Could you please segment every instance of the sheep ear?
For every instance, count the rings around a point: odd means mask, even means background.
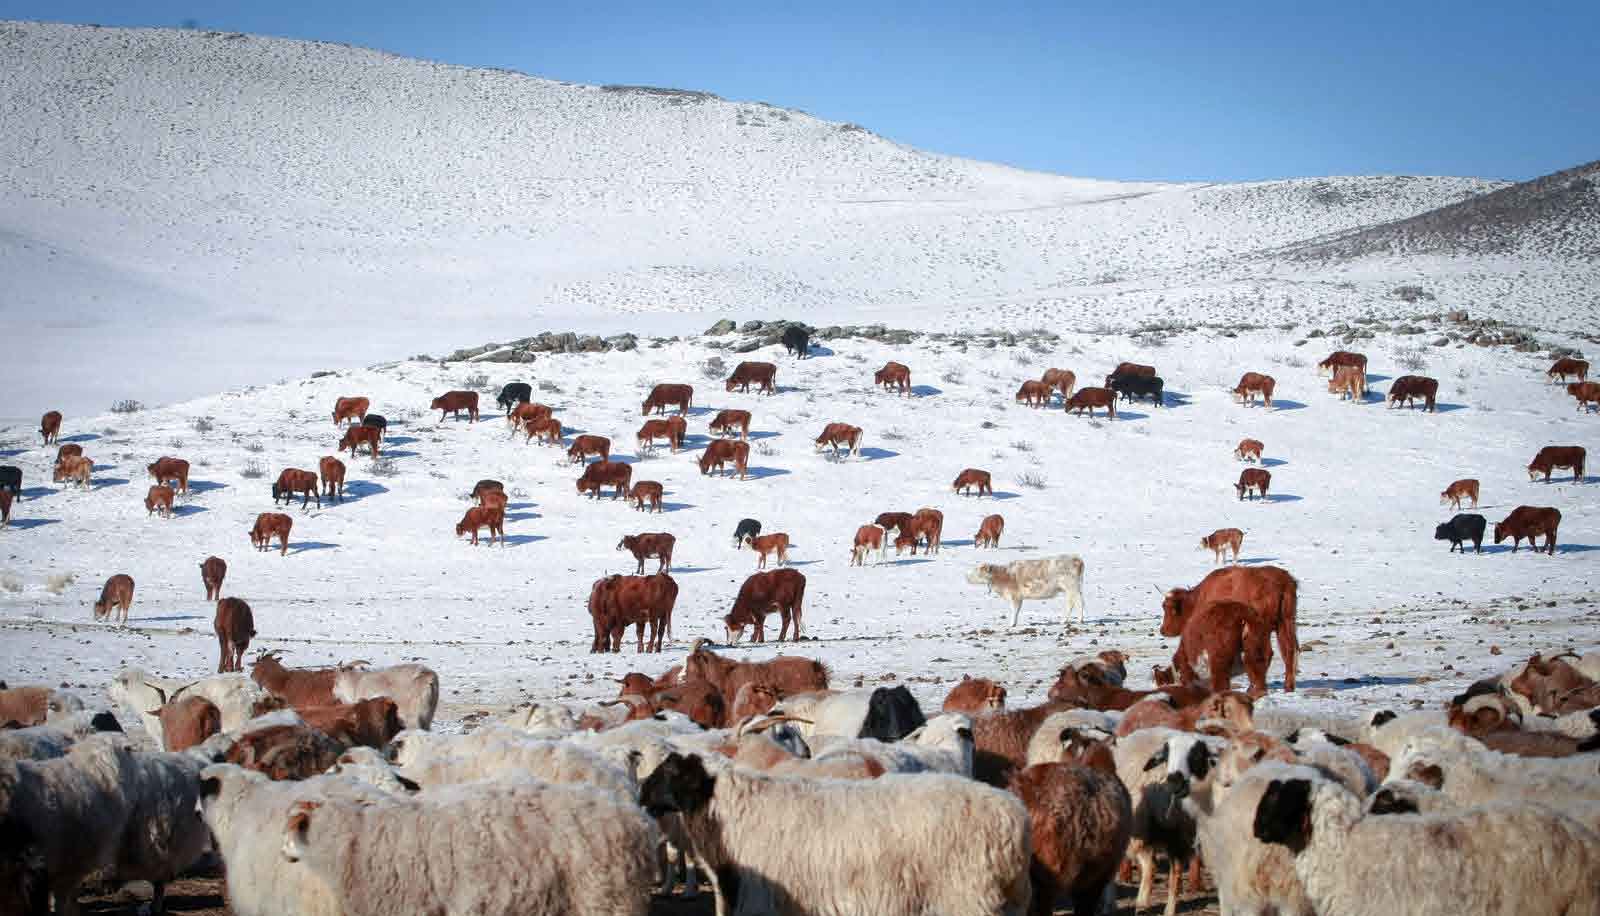
[[[1372,716],[1370,723],[1373,727],[1380,727],[1388,722],[1398,718],[1397,714],[1390,710],[1382,710]]]
[[[1437,790],[1442,790],[1444,775],[1441,768],[1436,764],[1429,764],[1418,761],[1409,768],[1406,774],[1408,778]]]
[[[1167,764],[1168,760],[1168,752],[1167,748],[1164,744],[1161,749],[1148,760],[1143,769],[1147,771],[1154,769],[1159,766]]]
[[[221,786],[221,780],[215,777],[201,778],[199,795],[203,799],[213,798],[220,794]]]
[[[1258,804],[1253,823],[1253,833],[1256,838],[1266,843],[1282,845],[1297,853],[1304,849],[1310,837],[1311,783],[1307,779],[1272,780]]]
[[[409,792],[415,793],[421,791],[422,787],[418,783],[403,776],[397,774],[396,779],[401,786]]]
[[[303,856],[306,850],[306,844],[311,814],[314,809],[314,804],[304,804],[295,810],[290,816],[286,824],[282,850],[285,859],[291,862],[298,862]]]

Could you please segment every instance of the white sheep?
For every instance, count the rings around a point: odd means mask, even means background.
[[[1262,842],[1251,833],[1257,807],[1268,786],[1275,780],[1318,777],[1318,772],[1310,767],[1267,760],[1253,766],[1228,785],[1214,785],[1212,805],[1206,806],[1189,799],[1184,806],[1196,819],[1202,853],[1215,881],[1221,911],[1225,914],[1258,914],[1275,913],[1279,916],[1315,916],[1315,912],[1295,871],[1292,853],[1283,847]]]
[[[430,745],[428,751],[420,754],[413,751],[414,741],[409,737],[397,754],[401,775],[427,790],[439,786],[510,777],[520,774],[552,783],[580,783],[615,792],[630,800],[637,797],[638,785],[625,766],[617,764],[602,751],[571,742],[532,738],[506,729],[481,729],[474,734]],[[414,731],[403,733],[409,736],[430,733]]]
[[[519,708],[501,719],[497,723],[538,737],[559,738],[578,732],[578,714],[564,705],[548,703],[534,703],[527,707]]]
[[[1476,804],[1464,804],[1439,789],[1425,783],[1409,779],[1397,779],[1385,782],[1366,802],[1366,811],[1370,814],[1396,814],[1415,813],[1428,814],[1461,810]],[[1559,803],[1559,812],[1600,833],[1600,799],[1562,798]],[[1549,803],[1551,799],[1528,795],[1518,796],[1508,795],[1492,800],[1510,802],[1519,797],[1531,802]]]
[[[333,688],[334,698],[343,703],[352,703],[375,697],[387,697],[395,701],[400,719],[407,729],[430,729],[439,700],[439,679],[435,672],[421,664],[406,663],[379,669],[349,668],[338,671]]]
[[[734,767],[712,775],[698,755],[673,755],[646,780],[641,799],[651,815],[680,814],[695,851],[716,874],[717,912],[729,916],[753,916],[757,914],[828,913],[837,916],[918,916],[935,913],[1018,916],[1026,912],[1030,899],[1030,831],[1026,809],[1014,795],[965,778],[943,774],[889,775],[870,781],[817,781],[776,778]]]
[[[1447,713],[1442,709],[1421,709],[1398,714],[1388,710],[1380,710],[1369,716],[1363,730],[1361,740],[1393,758],[1414,735],[1426,730],[1447,726]]]
[[[1426,730],[1413,737],[1392,758],[1390,772],[1395,779],[1410,779],[1435,785],[1460,805],[1471,806],[1497,800],[1524,799],[1553,802],[1557,799],[1600,799],[1600,780],[1595,755],[1579,755],[1563,758],[1528,758],[1494,752],[1471,738],[1446,727]]]
[[[1119,739],[1112,749],[1117,772],[1132,800],[1134,815],[1133,835],[1127,852],[1141,870],[1136,908],[1149,907],[1155,872],[1155,851],[1165,851],[1170,862],[1166,916],[1174,916],[1181,891],[1182,864],[1190,859],[1197,830],[1193,817],[1181,806],[1184,798],[1208,807],[1210,786],[1215,774],[1217,756],[1226,744],[1222,739],[1161,727],[1137,730]]]
[[[0,760],[43,760],[64,756],[76,742],[92,735],[106,733],[121,735],[121,727],[110,713],[83,711],[59,717],[49,724],[20,729],[0,730]]]
[[[848,738],[817,736],[814,740],[813,754],[816,761],[827,761],[851,754],[857,754],[877,761],[886,772],[901,773],[940,772],[966,776],[972,776],[974,748],[970,718],[962,714],[944,714],[931,719],[898,742],[886,742],[870,738]]]
[[[1026,760],[1028,765],[1051,762],[1066,760],[1064,742],[1069,731],[1080,730],[1109,737],[1114,734],[1118,718],[1102,711],[1087,709],[1069,709],[1049,714],[1034,732],[1029,743]]]
[[[454,786],[408,798],[389,796],[381,803],[352,803],[339,799],[297,803],[280,832],[282,856],[321,878],[331,888],[346,916],[404,913],[471,913],[480,916],[545,913],[579,916],[645,916],[650,906],[650,880],[660,835],[654,824],[632,803],[606,791],[586,787],[523,781]]]
[[[341,775],[358,780],[390,794],[404,794],[420,790],[420,785],[399,774],[395,767],[375,749],[356,745],[344,752],[336,763],[326,772],[331,775]]]
[[[1355,752],[1330,740],[1326,733],[1314,728],[1302,728],[1295,732],[1290,742],[1300,760],[1313,767],[1320,767],[1335,777],[1349,790],[1363,798],[1374,792],[1381,781],[1372,771],[1365,759]]]
[[[1269,781],[1251,822],[1255,838],[1294,851],[1294,868],[1316,912],[1344,916],[1457,916],[1464,912],[1493,916],[1533,913],[1600,914],[1600,836],[1569,818],[1539,804],[1520,801],[1430,815],[1366,815],[1359,798],[1334,781],[1314,775]]]
[[[165,703],[186,695],[197,695],[205,698],[218,708],[223,732],[237,731],[262,708],[271,705],[273,701],[270,694],[246,676],[235,673],[214,675],[191,681],[153,676],[141,669],[129,668],[120,672],[109,686],[109,693],[114,701],[138,717],[157,747],[165,746],[163,732],[159,719],[155,714]]]

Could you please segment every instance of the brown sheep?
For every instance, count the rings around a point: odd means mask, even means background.
[[[685,680],[684,682],[658,691],[652,695],[652,701],[662,709],[681,713],[706,729],[724,727],[732,723],[727,711],[731,703],[719,686],[703,680]]]
[[[942,713],[961,713],[974,716],[1004,709],[1007,689],[994,681],[984,678],[971,678],[965,675],[962,680],[949,692],[942,706]]]
[[[219,642],[219,663],[217,671],[221,673],[241,671],[243,654],[256,633],[251,609],[245,601],[234,596],[217,600],[213,627]],[[216,588],[220,594],[221,583],[219,578]]]
[[[204,697],[190,695],[173,700],[150,713],[157,716],[161,721],[164,749],[169,752],[179,752],[203,743],[206,739],[221,732],[221,714],[217,707]]]
[[[227,572],[227,565],[225,561],[215,556],[210,556],[200,564],[203,584],[206,590],[206,600],[213,601],[220,599],[222,586]]]
[[[346,746],[363,746],[382,750],[403,727],[399,717],[397,704],[390,697],[375,697],[348,704],[339,703],[297,709],[298,713],[308,725]]]
[[[336,763],[346,748],[330,737],[302,722],[289,725],[271,726],[242,734],[226,752],[225,761],[263,774],[273,780],[302,780],[324,773]]]
[[[1114,887],[1117,870],[1127,850],[1134,818],[1129,794],[1114,772],[1108,774],[1072,762],[1041,763],[1021,770],[1012,777],[1009,786],[1028,808],[1033,852],[1030,871],[1033,887],[1032,916],[1048,916],[1055,911],[1057,898],[1063,891],[1071,897],[1074,914],[1100,914],[1109,890]]]
[[[123,625],[127,623],[129,609],[133,598],[134,580],[126,574],[115,574],[107,579],[103,587],[100,599],[93,604],[94,620],[109,619],[114,609],[120,613],[116,623]]]
[[[1014,772],[1026,766],[1028,747],[1035,733],[1050,714],[1075,707],[1072,703],[1051,702],[1038,706],[997,711],[973,717],[974,753],[974,777],[989,785],[1004,789]]]
[[[1211,694],[1198,702],[1180,706],[1164,695],[1151,696],[1129,707],[1119,721],[1115,733],[1118,738],[1144,728],[1167,727],[1183,731],[1197,731],[1199,723],[1207,720],[1221,722],[1238,731],[1249,731],[1253,729],[1253,699],[1247,695],[1236,691],[1226,691]]]

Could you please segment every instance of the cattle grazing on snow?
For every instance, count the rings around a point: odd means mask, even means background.
[[[642,406],[641,411],[643,415],[649,415],[653,410],[658,413],[665,413],[667,406],[675,406],[680,414],[687,413],[692,405],[693,387],[685,384],[661,383],[653,386]]]
[[[58,439],[63,415],[58,411],[53,410],[44,414],[41,419],[40,431],[45,445],[51,444]]]
[[[361,425],[378,431],[380,442],[385,435],[388,423],[386,417],[373,413],[368,413],[362,418]]]
[[[898,512],[883,512],[876,517],[874,524],[888,531],[898,530],[903,533],[907,531],[908,526],[914,517],[912,513]]]
[[[616,550],[630,552],[638,562],[637,573],[642,576],[644,572],[645,560],[654,557],[659,559],[658,572],[670,572],[672,556],[675,545],[675,536],[669,533],[643,533],[623,536],[617,546]]]
[[[1567,393],[1575,398],[1578,411],[1585,411],[1591,403],[1600,408],[1600,383],[1584,381],[1571,383],[1566,386]]]
[[[358,447],[363,444],[368,445],[371,457],[375,459],[379,456],[382,437],[382,430],[364,425],[353,425],[346,429],[335,451],[341,452],[348,449],[353,461],[356,457]]]
[[[66,457],[56,464],[53,473],[53,482],[64,483],[69,482],[74,483],[82,489],[90,489],[92,485],[91,476],[94,462],[89,457],[82,455]]]
[[[1080,626],[1084,620],[1085,606],[1081,591],[1084,566],[1082,559],[1075,555],[1061,555],[1052,557],[1017,561],[1007,564],[981,564],[967,573],[967,581],[973,584],[985,584],[990,592],[999,595],[1012,603],[1014,610],[1013,627],[1020,621],[1020,609],[1024,600],[1043,600],[1061,595],[1065,597],[1068,621],[1073,608],[1077,608]]]
[[[1568,376],[1574,376],[1581,382],[1585,381],[1589,367],[1589,363],[1581,359],[1570,357],[1563,357],[1556,360],[1546,374],[1548,380],[1565,382]]]
[[[1065,401],[1064,410],[1069,413],[1076,410],[1081,416],[1086,410],[1092,418],[1094,408],[1101,407],[1105,408],[1109,417],[1114,419],[1116,394],[1109,389],[1098,387],[1083,387]]]
[[[532,388],[530,384],[525,382],[512,382],[503,386],[496,399],[497,405],[509,415],[517,405],[531,401]]]
[[[1043,381],[1033,380],[1026,380],[1022,384],[1013,400],[1035,407],[1046,407],[1050,402],[1053,392],[1053,387]]]
[[[219,599],[227,571],[227,563],[219,557],[211,556],[200,564],[200,568],[203,584],[206,590],[206,600],[213,601]]]
[[[1573,481],[1578,482],[1583,479],[1586,459],[1586,449],[1575,446],[1546,446],[1541,449],[1527,468],[1530,480],[1535,480],[1541,472],[1545,481],[1549,481],[1553,470],[1560,468],[1572,468],[1574,473]]]
[[[1258,493],[1263,501],[1267,500],[1271,477],[1271,473],[1265,469],[1257,468],[1248,468],[1242,471],[1235,487],[1238,499],[1242,501],[1253,492]]]
[[[159,484],[175,483],[174,489],[176,493],[188,494],[187,480],[190,468],[190,463],[184,459],[172,457],[162,457],[155,462],[147,466],[147,474]]]
[[[791,325],[785,329],[782,338],[782,342],[787,352],[798,358],[806,358],[809,354],[809,332],[803,327],[796,325]]]
[[[214,621],[214,630],[219,642],[219,658],[218,673],[242,671],[242,657],[256,631],[254,627],[253,614],[248,604],[238,597],[228,597],[217,600]]]
[[[13,502],[13,494],[11,490],[0,487],[0,528],[8,524]]]
[[[559,447],[563,444],[562,439],[564,430],[561,421],[553,417],[545,417],[541,419],[529,420],[523,427],[527,436],[525,442],[537,437],[542,444],[547,444]]]
[[[273,504],[278,505],[280,499],[286,506],[297,493],[303,495],[302,508],[306,508],[311,499],[315,497],[320,509],[321,499],[317,474],[301,469],[289,468],[283,470],[272,487]]]
[[[576,484],[577,492],[581,495],[592,491],[595,499],[600,499],[603,486],[615,486],[615,491],[612,498],[618,499],[624,496],[631,482],[632,467],[628,464],[603,460],[587,465]]]
[[[476,546],[479,542],[479,530],[487,527],[490,533],[488,543],[492,547],[497,536],[504,547],[504,509],[498,506],[487,505],[469,508],[455,528],[455,532],[458,537],[471,532],[471,545]]]
[[[1294,691],[1298,658],[1298,640],[1296,624],[1298,584],[1291,574],[1280,568],[1271,566],[1253,567],[1232,566],[1212,572],[1193,588],[1173,588],[1163,598],[1163,616],[1160,631],[1163,636],[1180,637],[1189,616],[1204,605],[1218,601],[1237,601],[1251,606],[1275,632],[1278,648],[1285,662],[1285,691]]]
[[[336,427],[346,420],[360,423],[368,411],[371,401],[365,397],[339,397],[336,402],[333,412],[333,422]]]
[[[744,518],[738,523],[733,536],[734,544],[737,549],[741,548],[746,538],[758,535],[762,529],[761,523],[756,519]]]
[[[865,556],[875,549],[878,553],[878,562],[882,561],[884,553],[884,530],[875,525],[861,525],[857,530],[854,537],[851,553],[850,566],[864,566]]]
[[[1464,554],[1464,541],[1472,540],[1476,552],[1481,553],[1481,545],[1486,529],[1486,519],[1480,514],[1457,514],[1448,522],[1438,525],[1435,532],[1434,540],[1446,540],[1451,543],[1450,552],[1459,548]]]
[[[746,410],[726,409],[720,411],[712,420],[709,425],[709,431],[714,435],[725,435],[737,431],[740,440],[747,440],[751,421],[751,412]]]
[[[323,495],[331,500],[335,499],[342,504],[346,472],[346,466],[341,460],[333,456],[324,456],[319,461],[319,474]]]
[[[1119,363],[1105,378],[1105,387],[1110,388],[1112,380],[1118,376],[1132,376],[1155,377],[1157,373],[1156,369],[1151,366],[1124,361]]]
[[[1388,392],[1388,401],[1391,408],[1404,402],[1410,408],[1419,397],[1424,401],[1424,411],[1435,412],[1438,386],[1437,380],[1422,376],[1407,375],[1394,380]]]
[[[526,428],[537,422],[549,419],[553,414],[553,409],[546,404],[528,402],[514,405],[506,417],[507,423],[513,438],[519,428],[527,431],[527,435],[530,439],[534,433]]]
[[[787,566],[787,551],[790,545],[789,536],[785,533],[780,532],[764,535],[747,537],[745,542],[758,556],[758,569],[766,568],[768,554],[776,554],[778,566]]]
[[[736,390],[747,393],[751,384],[758,385],[758,393],[776,394],[775,377],[778,368],[774,363],[743,361],[738,364],[725,382],[725,391],[732,392]]]
[[[1258,440],[1245,438],[1241,440],[1234,452],[1234,457],[1239,460],[1254,462],[1260,462],[1264,444]]]
[[[792,623],[795,641],[801,639],[802,621],[802,607],[806,582],[805,576],[791,567],[752,574],[743,584],[730,611],[724,618],[728,643],[735,643],[742,637],[746,627],[754,626],[754,642],[764,642],[764,620],[766,615],[775,610],[780,614],[781,623],[778,641],[783,641]]]
[[[114,610],[119,614],[116,622],[120,625],[126,624],[129,610],[133,598],[134,580],[128,575],[118,573],[108,578],[103,586],[100,598],[93,605],[94,620],[111,619]]]
[[[1157,408],[1164,405],[1164,381],[1158,376],[1128,375],[1114,375],[1108,380],[1107,387],[1118,394],[1125,400],[1131,401],[1140,397],[1149,397]]]
[[[633,503],[636,510],[645,511],[653,511],[659,513],[663,511],[663,486],[660,482],[647,480],[634,483],[628,494],[629,501]]]
[[[478,501],[479,505],[483,505],[484,494],[490,492],[498,492],[504,494],[505,490],[503,483],[497,480],[489,479],[482,479],[476,483],[469,497]]]
[[[275,513],[259,513],[250,533],[251,544],[259,550],[267,550],[270,539],[275,536],[279,538],[281,547],[280,555],[286,555],[289,536],[294,520],[287,514]]]
[[[1336,375],[1339,367],[1348,367],[1356,369],[1362,374],[1364,388],[1364,378],[1367,367],[1367,359],[1365,355],[1349,351],[1335,351],[1318,364],[1318,374]]]
[[[1555,552],[1557,532],[1561,518],[1561,512],[1553,507],[1518,506],[1503,520],[1495,525],[1494,541],[1497,545],[1508,537],[1513,538],[1513,553],[1517,551],[1521,539],[1527,538],[1536,553],[1540,551],[1535,538],[1543,533],[1547,539],[1544,551],[1553,557]]]
[[[952,485],[952,491],[965,495],[969,495],[972,488],[977,487],[979,497],[985,495],[993,495],[991,481],[991,476],[989,472],[973,468],[966,468],[959,473]]]
[[[1234,563],[1238,562],[1244,534],[1242,530],[1235,528],[1223,528],[1215,531],[1211,534],[1200,539],[1200,549],[1211,549],[1214,554],[1214,561],[1220,564],[1225,561],[1228,550],[1232,550]]]
[[[1253,606],[1237,601],[1221,600],[1207,603],[1186,616],[1173,662],[1181,684],[1207,680],[1213,693],[1224,693],[1230,690],[1231,674],[1241,668],[1250,682],[1249,696],[1254,700],[1267,693],[1267,672],[1271,659],[1270,637],[1274,629],[1265,616]]]
[[[469,422],[476,422],[479,418],[479,394],[474,391],[451,390],[433,399],[429,409],[441,409],[441,416],[438,422],[442,423],[448,413],[458,420],[462,411],[468,411]]]
[[[746,479],[748,466],[749,448],[748,442],[735,440],[715,440],[709,443],[697,462],[703,476],[714,470],[720,472],[724,469],[727,462],[732,461],[734,465],[734,471],[741,480]]]
[[[1366,394],[1365,373],[1359,368],[1352,366],[1338,366],[1327,384],[1327,392],[1338,394],[1341,400],[1348,399],[1354,404],[1363,402]]]
[[[1070,398],[1076,385],[1076,378],[1073,371],[1055,368],[1050,368],[1045,371],[1041,377],[1041,381],[1052,389],[1059,391],[1063,400]]]
[[[641,454],[654,449],[655,439],[665,439],[672,452],[676,453],[681,445],[682,439],[686,431],[686,422],[680,414],[667,419],[651,419],[646,421],[636,434],[637,451]]]
[[[1237,400],[1248,406],[1258,394],[1262,397],[1267,408],[1272,408],[1272,398],[1275,387],[1275,380],[1270,376],[1254,372],[1246,372],[1232,392]]]
[[[859,455],[862,435],[862,428],[843,423],[828,423],[815,441],[815,451],[820,452],[825,448],[831,448],[833,457],[838,458],[840,454],[839,450],[842,445],[849,455]]]
[[[173,508],[174,492],[171,487],[161,484],[149,487],[144,503],[148,515],[159,512],[162,518],[170,519]]]
[[[909,395],[911,391],[911,375],[909,367],[894,361],[890,361],[874,373],[874,383],[887,389],[893,389],[904,395]]]
[[[997,548],[1004,528],[1004,518],[998,514],[991,514],[983,519],[979,529],[974,538],[974,547],[979,548]]]
[[[661,652],[664,638],[669,637],[672,614],[678,592],[677,583],[663,571],[649,576],[631,576],[613,575],[594,581],[587,605],[594,625],[594,637],[590,652],[620,652],[621,641],[627,625],[636,625],[637,652]],[[647,624],[650,632],[648,642],[644,639]]]
[[[585,434],[575,437],[566,454],[570,463],[584,463],[591,457],[597,457],[603,462],[609,461],[609,455],[611,444],[609,438],[602,436]]]

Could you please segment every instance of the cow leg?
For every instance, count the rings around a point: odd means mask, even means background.
[[[1298,663],[1298,639],[1294,623],[1280,616],[1276,632],[1276,638],[1280,654],[1284,656],[1285,672],[1285,691],[1292,692],[1295,688]]]
[[[636,634],[636,654],[642,654],[644,650],[644,636],[646,621],[642,619],[635,624]]]
[[[1020,611],[1022,604],[1022,599],[1013,595],[1012,600],[1014,610],[1014,614],[1012,626],[1013,628],[1018,625],[1020,618]]]

